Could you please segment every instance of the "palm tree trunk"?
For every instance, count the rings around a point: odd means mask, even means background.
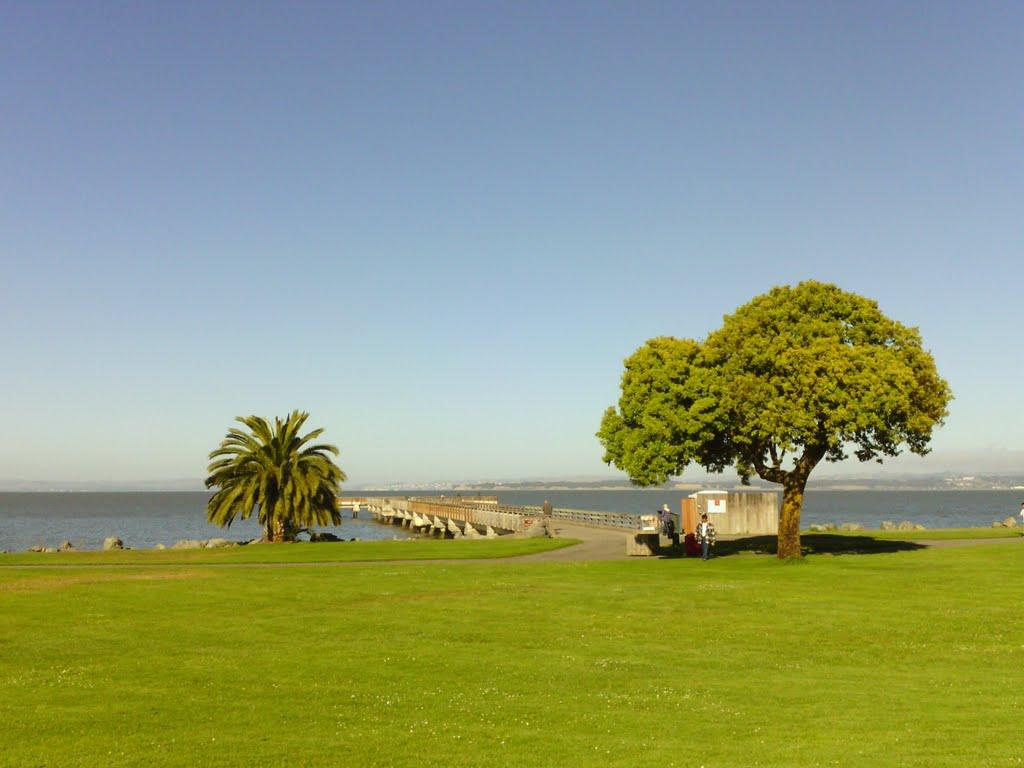
[[[286,529],[284,523],[279,520],[273,521],[272,536],[271,541],[275,543],[281,543],[286,541]]]

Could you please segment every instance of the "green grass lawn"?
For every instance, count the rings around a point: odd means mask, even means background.
[[[300,567],[0,568],[0,765],[7,766],[687,766],[1014,766],[1024,760],[1020,721],[1024,696],[1024,545],[1010,541],[972,547],[844,556],[814,556],[794,565],[764,556],[578,563],[522,562],[357,565],[344,568]]]
[[[506,537],[501,539],[457,540],[409,539],[394,541],[378,541],[247,545],[214,549],[178,550],[127,550],[44,553],[16,553],[0,554],[0,565],[37,565],[42,566],[65,565],[145,565],[310,563],[380,561],[384,560],[483,559],[514,557],[570,546],[578,542],[570,539],[520,539]]]

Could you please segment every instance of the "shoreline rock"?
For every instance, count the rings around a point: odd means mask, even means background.
[[[199,540],[187,539],[176,541],[170,548],[179,550],[184,549],[200,549],[204,547],[205,542]]]
[[[309,540],[311,543],[330,542],[339,542],[344,541],[336,535],[330,532],[311,532]]]

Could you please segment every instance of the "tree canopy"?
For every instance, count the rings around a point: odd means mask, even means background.
[[[210,522],[227,527],[238,517],[246,520],[256,511],[266,539],[280,541],[293,539],[300,530],[317,525],[339,525],[341,520],[337,505],[337,496],[345,475],[330,457],[339,453],[333,445],[312,442],[324,432],[318,429],[299,435],[309,413],[294,411],[286,419],[275,418],[272,424],[259,416],[237,417],[237,421],[249,430],[231,427],[218,448],[211,452],[206,487],[217,489],[208,502],[207,517]]]
[[[652,338],[626,360],[619,405],[606,410],[598,435],[605,449],[604,459],[626,472],[639,485],[656,485],[681,474],[691,462],[718,473],[732,464],[746,482],[753,474],[784,487],[779,533],[779,556],[799,556],[799,519],[807,476],[821,460],[842,461],[852,451],[862,462],[897,455],[905,448],[921,456],[928,452],[933,429],[943,423],[951,396],[948,384],[939,376],[932,356],[923,346],[919,331],[886,317],[874,301],[829,284],[811,281],[776,288],[739,308],[702,342],[668,337]]]

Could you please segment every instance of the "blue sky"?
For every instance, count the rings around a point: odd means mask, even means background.
[[[135,480],[202,476],[206,457],[235,415],[307,409],[342,449],[342,464],[354,482],[590,475],[606,473],[594,435],[603,408],[616,400],[622,358],[651,335],[703,336],[735,307],[774,285],[815,277],[876,298],[891,316],[919,328],[958,397],[930,458],[896,462],[894,469],[1024,469],[1021,328],[1024,226],[1024,5],[977,3],[579,3],[155,4],[0,3],[0,399],[0,479]]]

